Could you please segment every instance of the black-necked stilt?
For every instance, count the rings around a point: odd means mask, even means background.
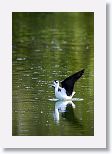
[[[55,95],[57,99],[64,100],[68,100],[72,99],[72,98],[75,93],[74,90],[73,92],[75,82],[84,74],[84,69],[68,77],[64,80],[61,82],[61,85],[62,87],[59,86],[59,82],[60,81],[54,80],[52,87],[56,88],[55,89]]]

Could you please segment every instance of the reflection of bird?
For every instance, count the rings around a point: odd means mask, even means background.
[[[72,101],[68,100],[69,101],[65,100],[67,101],[58,100],[55,104],[55,109],[54,116],[54,120],[57,122],[59,122],[59,113],[63,113],[66,112],[66,109],[68,105],[71,105],[74,109],[75,107],[75,105]]]
[[[75,93],[76,92],[73,92],[75,82],[83,75],[84,71],[84,69],[70,76],[61,82],[62,87],[59,86],[59,81],[55,80],[54,81],[52,87],[56,88],[55,89],[55,95],[57,99],[64,100],[68,100],[72,99],[72,98]]]

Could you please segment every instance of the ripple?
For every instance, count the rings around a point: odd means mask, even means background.
[[[20,57],[15,60],[21,61],[26,60],[26,58],[22,58]]]
[[[31,87],[27,87],[29,86],[25,87],[27,89],[31,89]]]
[[[33,72],[33,74],[38,74],[38,72]]]
[[[40,98],[35,98],[37,100]]]
[[[32,80],[37,80],[39,78],[36,78],[32,77]]]
[[[83,101],[85,99],[79,98],[72,98],[71,101]],[[48,99],[48,100],[53,101],[58,101],[60,99],[53,98],[52,99]]]
[[[30,74],[25,74],[22,76],[30,76]]]

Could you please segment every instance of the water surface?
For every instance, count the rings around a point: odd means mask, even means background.
[[[80,13],[12,13],[12,18],[12,72],[13,70],[12,79],[12,135],[17,136],[59,136],[90,136],[94,135],[94,13],[85,13]],[[70,75],[82,69],[83,67],[85,72],[82,78],[78,80],[75,86],[75,90],[76,92],[74,101],[65,102],[61,101],[55,101],[54,90],[51,86],[52,82],[56,79],[61,81]]]

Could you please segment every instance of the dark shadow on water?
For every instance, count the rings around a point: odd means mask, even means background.
[[[82,129],[83,127],[83,126],[77,117],[76,117],[73,106],[71,104],[67,104],[66,108],[66,112],[64,112],[62,113],[62,117],[66,119],[69,123],[74,124],[76,125],[74,126],[78,126],[76,127]]]

